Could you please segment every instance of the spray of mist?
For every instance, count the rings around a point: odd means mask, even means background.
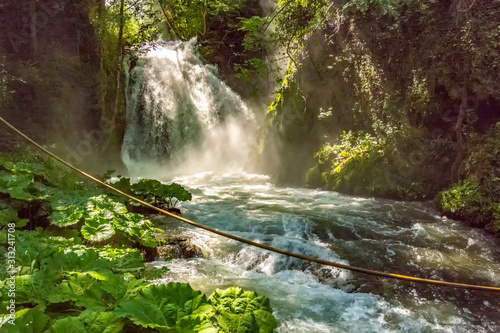
[[[215,67],[203,64],[196,53],[195,39],[185,43],[163,43],[131,63],[128,75],[127,98],[127,124],[122,151],[122,157],[131,175],[142,176],[169,177],[205,171],[229,172],[245,170],[250,164],[249,157],[254,148],[256,122],[253,114],[237,94],[232,91],[218,76]]]

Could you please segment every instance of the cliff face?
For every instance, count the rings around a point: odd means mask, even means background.
[[[431,196],[458,178],[463,167],[467,149],[468,137],[471,133],[483,134],[500,119],[500,69],[499,26],[500,8],[499,1],[484,1],[461,9],[462,2],[446,1],[412,3],[388,10],[381,5],[373,4],[366,8],[350,7],[346,9],[332,9],[324,27],[308,38],[298,69],[288,75],[275,102],[270,106],[266,124],[261,131],[261,152],[270,173],[280,182],[302,184],[306,182],[306,171],[313,166],[317,175],[312,185],[354,193],[398,197],[407,197],[397,187],[414,185],[416,198]],[[354,173],[364,159],[371,158],[371,166],[380,171],[371,178],[382,178],[391,188],[381,188],[373,185],[368,177],[351,177],[351,183],[360,182],[355,186],[343,185],[348,180],[336,176],[346,158],[334,152],[338,144],[345,146],[340,136],[344,131],[363,132],[376,138],[378,150],[371,153],[364,148],[358,151],[355,164],[351,159],[347,166]],[[324,152],[324,145],[335,148],[324,161],[315,153]],[[344,154],[351,154],[354,150],[344,149]]]
[[[0,24],[3,30],[0,36],[0,61],[4,69],[3,92],[0,108],[2,116],[41,142],[78,147],[87,136],[96,134],[100,127],[99,92],[99,41],[90,20],[91,1],[63,0],[39,0],[19,1],[7,0],[0,5]],[[95,143],[91,140],[83,144],[91,147]],[[1,134],[6,134],[3,128]]]

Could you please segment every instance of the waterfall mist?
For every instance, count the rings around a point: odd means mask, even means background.
[[[156,177],[161,176],[167,177],[205,171],[223,172],[244,170],[250,167],[250,156],[254,149],[256,122],[253,114],[237,94],[232,91],[219,77],[215,67],[203,64],[196,52],[196,41],[192,40],[184,43],[161,43],[144,55],[130,62],[127,91],[127,124],[122,151],[122,157],[131,174],[144,176],[153,172]]]

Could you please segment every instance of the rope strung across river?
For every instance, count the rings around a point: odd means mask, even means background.
[[[0,121],[31,144],[44,153],[63,164],[69,168],[101,185],[125,197],[162,214],[169,216],[193,226],[233,240],[276,253],[310,262],[375,276],[393,279],[436,285],[446,287],[496,292],[500,292],[500,287],[486,286],[451,282],[427,279],[385,272],[347,265],[290,252],[252,241],[215,229],[205,226],[152,205],[119,190],[70,164],[46,149],[23,133],[0,116]]]

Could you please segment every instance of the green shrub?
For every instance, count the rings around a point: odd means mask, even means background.
[[[378,138],[370,134],[361,132],[355,133],[344,133],[339,144],[324,144],[320,150],[315,154],[316,166],[310,169],[307,176],[308,186],[318,187],[320,183],[327,189],[357,195],[371,195],[399,199],[411,200],[431,198],[448,183],[449,176],[445,175],[447,169],[442,167],[449,161],[450,150],[448,143],[437,140],[424,139],[416,133],[412,135],[396,133],[390,138]]]
[[[492,221],[493,215],[491,208],[491,202],[487,196],[483,195],[478,182],[476,179],[468,179],[439,194],[436,200],[438,206],[443,213],[452,218],[464,221],[475,227],[484,227]]]
[[[463,174],[464,179],[449,189],[440,193],[436,198],[436,203],[440,211],[447,216],[453,218],[464,221],[473,226],[480,227],[485,227],[496,232],[500,231],[500,127],[497,123],[497,127],[492,129],[485,137],[479,137],[473,136],[469,148],[469,156],[466,162]]]
[[[184,283],[173,283],[157,286],[140,278],[145,270],[142,248],[158,246],[153,232],[161,232],[141,215],[129,213],[123,204],[106,195],[96,195],[95,188],[86,187],[82,182],[69,177],[65,180],[56,179],[57,171],[64,176],[63,167],[42,162],[10,161],[5,155],[0,161],[0,263],[4,269],[0,273],[0,332],[24,332],[28,329],[34,332],[137,332],[148,328],[160,332],[252,332],[271,333],[277,325],[267,298],[236,288],[216,292],[209,298]],[[192,196],[178,186],[165,186],[154,187],[153,193],[168,199],[165,191],[178,200]],[[146,180],[136,189],[148,188],[141,193],[147,195],[154,181]],[[9,306],[15,297],[15,313],[11,314]],[[42,227],[36,225],[39,219],[48,222]],[[154,276],[166,270],[162,269],[148,275]],[[13,281],[15,285],[15,296],[11,288]],[[29,218],[20,217],[30,211]]]
[[[354,134],[351,132],[343,134],[341,143],[334,145],[326,144],[314,155],[318,165],[310,171],[308,177],[308,184],[312,186],[312,182],[318,182],[318,173],[321,173],[322,180],[328,190],[332,190],[355,194],[373,194],[387,191],[387,183],[385,175],[380,166],[384,161],[384,152],[385,142],[376,139],[369,134],[363,133]]]
[[[120,176],[118,180],[111,185],[124,192],[134,196],[148,203],[157,207],[165,206],[168,209],[174,209],[180,201],[192,201],[192,194],[179,184],[174,183],[166,185],[156,180],[148,179],[142,179],[136,183],[131,183],[130,178],[122,177]],[[132,204],[137,204],[134,202],[129,202]]]
[[[48,162],[38,161],[28,154],[27,161],[12,162],[5,159],[0,162],[0,193],[8,196],[10,201],[20,207],[39,206],[35,214],[48,218],[50,225],[61,228],[74,226],[78,228],[85,240],[96,243],[107,241],[119,243],[128,242],[132,244],[136,243],[151,248],[158,246],[154,233],[164,231],[153,227],[152,223],[137,214],[129,213],[124,205],[105,195],[92,196],[93,188],[86,192],[83,183],[72,177],[68,177],[65,181],[59,181],[56,175],[58,169],[60,174],[64,175],[63,168]],[[14,209],[8,207],[0,211],[0,225],[7,223],[14,222],[21,226],[19,221],[11,221]]]

